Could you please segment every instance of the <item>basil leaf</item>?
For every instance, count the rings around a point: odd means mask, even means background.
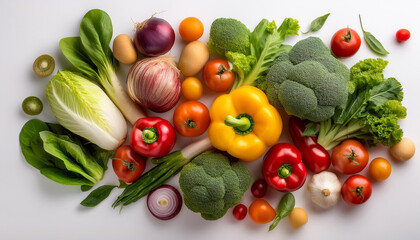
[[[289,215],[290,213],[294,208],[295,204],[295,199],[292,193],[289,192],[284,195],[280,201],[278,206],[277,213],[272,223],[269,227],[269,231],[273,230],[277,225],[279,221]]]
[[[390,53],[383,47],[383,46],[370,32],[366,32],[363,27],[361,17],[359,13],[359,19],[360,23],[364,36],[364,38],[367,44],[372,51],[379,55],[386,55]]]
[[[100,203],[109,196],[112,190],[118,186],[110,185],[104,185],[100,187],[99,187],[94,190],[80,203],[82,206],[89,207],[93,207],[99,204]]]
[[[93,186],[87,185],[82,185],[81,187],[81,191],[83,192],[90,191],[88,190],[92,189]]]
[[[306,34],[310,32],[315,32],[321,29],[326,21],[330,14],[331,13],[328,13],[324,15],[319,17],[312,21],[310,27],[309,31],[305,32],[302,33],[305,34]]]
[[[302,136],[304,136],[315,137],[318,132],[317,125],[316,123],[311,123],[313,122],[309,123],[305,125],[305,129],[303,133],[302,132]]]

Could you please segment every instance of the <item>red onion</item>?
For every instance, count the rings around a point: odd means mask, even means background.
[[[131,67],[127,77],[127,88],[130,98],[134,101],[156,112],[165,112],[173,108],[179,100],[181,92],[180,75],[180,71],[177,69],[175,61],[169,56],[165,55],[160,57],[146,58],[139,61]]]
[[[149,193],[147,200],[147,206],[152,215],[161,220],[168,220],[173,218],[180,212],[182,205],[182,199],[181,195],[177,189],[169,185],[163,185]]]
[[[136,47],[138,51],[142,54],[146,56],[158,56],[162,55],[167,52],[171,49],[174,43],[175,39],[175,34],[173,29],[169,23],[163,19],[154,17],[153,17],[137,25],[134,41]]]

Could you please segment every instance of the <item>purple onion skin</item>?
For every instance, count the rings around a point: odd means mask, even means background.
[[[145,21],[143,26],[139,28],[136,32],[134,40],[135,46],[136,48],[142,55],[151,57],[152,56],[159,56],[164,54],[168,52],[172,47],[174,43],[175,39],[175,33],[173,29],[169,23],[165,20],[160,18],[153,17]]]

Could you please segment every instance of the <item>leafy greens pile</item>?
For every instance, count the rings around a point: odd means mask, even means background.
[[[377,59],[366,59],[357,63],[350,69],[351,73],[351,78],[347,85],[349,91],[349,95],[346,104],[337,108],[333,117],[325,121],[320,122],[318,141],[326,150],[330,150],[344,140],[350,138],[357,138],[366,140],[371,145],[375,145],[379,143],[389,146],[391,146],[399,142],[403,136],[403,132],[397,121],[406,117],[406,108],[402,105],[403,93],[401,84],[394,78],[384,78],[383,71],[389,62],[379,58]],[[310,128],[316,128],[312,124]],[[308,132],[312,129],[307,129]]]

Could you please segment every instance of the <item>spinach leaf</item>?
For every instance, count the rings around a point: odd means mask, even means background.
[[[328,13],[324,15],[319,17],[312,21],[310,27],[309,31],[305,32],[302,33],[305,34],[306,34],[310,32],[315,32],[320,30],[323,26],[330,14],[331,13]]]
[[[278,224],[280,220],[288,216],[293,209],[295,205],[295,199],[292,193],[288,192],[290,193],[286,193],[282,198],[278,206],[277,213],[272,223],[269,227],[269,231],[273,230]]]
[[[359,13],[359,19],[360,23],[364,36],[364,38],[367,44],[371,50],[377,54],[382,55],[386,55],[390,53],[383,47],[383,46],[370,32],[366,32],[363,27],[361,17]]]
[[[307,136],[314,137],[316,136],[318,132],[317,125],[316,123],[311,122],[305,125],[305,129],[303,133],[302,132],[302,136]]]
[[[80,203],[82,206],[89,207],[93,207],[97,205],[109,196],[112,190],[118,186],[112,185],[104,185],[99,187],[94,190]]]
[[[59,168],[48,167],[40,170],[40,173],[47,177],[48,178],[58,183],[66,185],[93,185],[94,183],[76,174],[71,174],[73,173],[63,170],[59,169]]]

